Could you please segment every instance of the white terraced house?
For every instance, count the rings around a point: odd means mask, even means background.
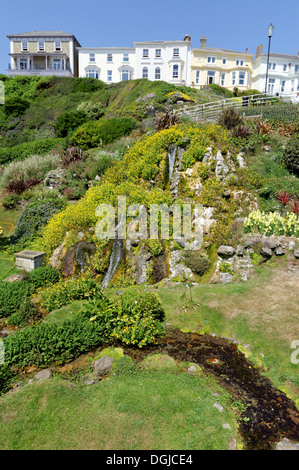
[[[59,31],[30,31],[32,32],[9,35],[10,43],[10,61],[7,72],[8,76],[27,75],[38,75],[47,76],[51,75],[62,76],[78,76],[78,52],[77,48],[81,46],[74,35]]]
[[[107,83],[113,83],[136,78],[135,75],[135,52],[134,48],[118,47],[96,47],[92,48],[88,47],[78,47],[79,59],[79,76],[95,78]]]
[[[133,48],[125,47],[78,47],[79,59],[79,76],[97,78],[107,83],[113,83],[133,79],[145,78],[151,80],[163,80],[175,84],[190,84],[190,68],[191,46],[190,37],[186,35],[184,41],[159,41],[135,42]]]
[[[276,53],[270,52],[269,59],[267,83],[267,88],[265,91],[266,83],[267,62],[268,54],[263,52],[263,46],[261,45],[257,48],[255,60],[253,62],[253,88],[255,88],[270,95],[275,95],[292,100],[294,100],[299,92],[299,56]]]

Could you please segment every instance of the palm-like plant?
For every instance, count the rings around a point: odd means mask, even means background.
[[[287,192],[282,190],[276,195],[276,199],[283,204],[284,207],[286,207],[289,202],[293,199],[293,196],[288,193]]]
[[[297,216],[299,213],[299,199],[294,199],[289,202],[289,206],[291,207],[292,212],[296,214]]]

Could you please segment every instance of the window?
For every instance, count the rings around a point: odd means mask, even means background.
[[[146,78],[147,80],[148,76],[148,68],[146,67],[144,67],[142,71],[142,78]]]
[[[55,51],[61,51],[61,42],[59,41],[55,41]]]
[[[28,42],[26,41],[22,41],[22,51],[28,51]]]
[[[89,62],[95,62],[95,54],[94,53],[90,53],[89,56]]]
[[[225,81],[226,73],[222,72],[221,75],[221,86],[224,87],[225,85]]]
[[[173,69],[172,78],[177,79],[179,76],[179,66],[175,64],[174,66],[173,64]]]
[[[211,57],[210,55],[207,59],[207,62],[210,63],[215,63],[216,61],[216,57]]]
[[[268,88],[268,94],[273,95],[274,93],[275,79],[269,79]]]
[[[285,85],[286,81],[284,80],[282,80],[281,83],[280,90],[282,94],[285,90]]]
[[[232,72],[232,85],[233,87],[236,83],[236,72],[234,72],[236,71]]]
[[[53,59],[53,69],[56,70],[61,70],[62,68],[62,64],[60,59]]]
[[[131,74],[130,70],[126,69],[125,69],[121,71],[121,80],[123,81],[130,80],[131,78]]]
[[[287,64],[284,64],[283,66],[283,70],[284,72],[287,71]]]
[[[227,63],[227,58],[222,58],[222,65],[226,65]]]
[[[148,58],[149,56],[149,49],[143,49],[143,58]]]
[[[295,92],[294,91],[295,80],[291,80],[291,92]]]
[[[20,59],[20,63],[19,63],[21,71],[22,70],[27,70],[28,66],[28,64],[27,59]]]
[[[276,68],[276,64],[274,63],[269,63],[269,70],[275,70]]]
[[[91,69],[87,71],[86,76],[86,77],[90,78],[94,78],[98,79],[98,74],[96,70]]]
[[[239,73],[239,85],[245,85],[245,83],[246,73],[242,71],[240,72]]]
[[[110,82],[112,81],[112,70],[107,70],[107,81]]]
[[[113,57],[111,53],[108,53],[107,56],[107,62],[112,62],[113,61]]]
[[[155,57],[157,58],[161,58],[161,49],[156,49],[155,52]]]
[[[207,74],[207,83],[208,85],[211,84],[215,83],[215,76],[216,72],[214,71],[208,71]]]
[[[295,65],[295,73],[298,73],[299,71],[299,65]]]
[[[179,57],[179,48],[174,48],[173,51],[173,57]]]
[[[240,59],[236,59],[236,66],[243,66],[244,64],[244,60]]]
[[[196,76],[195,81],[197,85],[200,83],[200,70],[197,70],[196,72]]]
[[[161,78],[161,71],[160,67],[156,67],[155,70],[155,80],[160,80]]]
[[[44,41],[39,41],[38,44],[38,50],[40,51],[44,51],[45,49],[45,45]]]
[[[124,53],[123,56],[123,62],[129,62],[129,54],[128,53]]]

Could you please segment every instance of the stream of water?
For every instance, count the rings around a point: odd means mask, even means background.
[[[137,360],[142,360],[146,355],[156,353],[165,353],[177,360],[197,363],[201,367],[214,375],[224,388],[231,392],[232,396],[246,405],[246,411],[242,412],[239,428],[246,450],[273,450],[276,443],[285,438],[299,442],[299,413],[294,403],[282,392],[276,389],[267,378],[263,376],[259,370],[255,368],[238,349],[236,345],[225,339],[207,335],[199,335],[192,333],[184,333],[179,330],[172,329],[167,332],[165,337],[161,338],[156,346],[147,347],[145,351],[136,350],[132,348],[126,348],[127,354]]]

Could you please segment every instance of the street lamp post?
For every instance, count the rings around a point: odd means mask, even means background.
[[[273,33],[274,27],[271,22],[271,24],[268,27],[268,39],[269,37],[268,48],[267,64],[266,75],[265,91],[265,95],[267,94],[267,90],[268,74],[269,63],[270,49],[271,38]]]

